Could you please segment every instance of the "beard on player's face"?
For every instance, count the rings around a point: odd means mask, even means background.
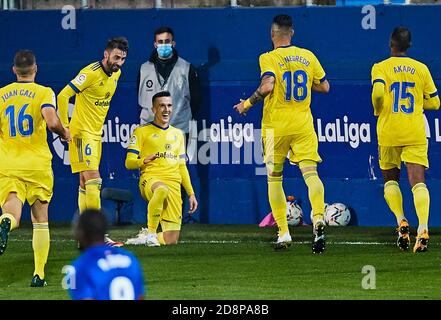
[[[122,68],[120,67],[124,64],[125,60],[125,53],[121,51],[117,51],[117,49],[114,49],[114,50],[110,52],[106,50],[105,52],[103,61],[106,71],[111,72],[116,72]]]
[[[106,64],[106,69],[111,72],[117,72],[120,68],[120,66],[116,63],[112,63],[110,59],[111,58],[107,59]]]

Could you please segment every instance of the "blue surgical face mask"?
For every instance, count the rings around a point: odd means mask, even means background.
[[[157,47],[157,52],[160,58],[166,58],[170,57],[173,51],[172,46],[171,44],[158,44]]]

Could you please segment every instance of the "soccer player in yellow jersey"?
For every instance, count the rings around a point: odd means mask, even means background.
[[[69,127],[72,140],[69,144],[69,156],[73,173],[79,172],[80,180],[79,187],[78,204],[80,213],[86,209],[100,209],[101,205],[100,198],[100,193],[102,182],[99,171],[102,147],[102,131],[104,122],[121,73],[120,68],[124,64],[128,50],[128,41],[122,37],[109,39],[106,47],[102,61],[92,63],[81,70],[77,76],[59,93],[57,99],[60,117],[62,124]],[[75,96],[75,104],[71,121],[68,120],[68,103],[71,96]],[[116,243],[106,236],[108,245],[122,246],[122,243]]]
[[[308,188],[309,197],[313,211],[313,231],[314,235],[312,249],[313,253],[321,253],[325,250],[324,219],[324,187],[317,173],[317,163],[322,161],[318,153],[318,142],[313,123],[313,119],[310,109],[311,95],[312,91],[327,93],[329,89],[329,84],[325,77],[325,73],[317,58],[311,51],[291,45],[291,41],[294,31],[291,17],[283,14],[274,17],[271,29],[271,34],[274,50],[261,55],[259,59],[261,71],[261,84],[251,97],[233,107],[241,114],[246,113],[252,105],[264,100],[264,104],[262,124],[262,139],[265,163],[267,168],[268,180],[268,193],[270,205],[275,219],[279,229],[276,249],[288,247],[291,243],[291,237],[289,233],[286,215],[286,200],[282,184],[283,170],[283,165],[289,151],[291,161],[298,164]]]
[[[189,214],[194,213],[198,205],[192,186],[189,174],[186,165],[185,140],[181,130],[169,125],[173,110],[171,94],[167,91],[162,91],[152,97],[152,109],[154,116],[154,121],[135,129],[131,138],[127,151],[127,155],[125,164],[127,169],[131,170],[140,169],[141,173],[139,185],[141,195],[148,203],[148,229],[143,228],[136,238],[129,239],[126,244],[145,244],[149,246],[155,246],[173,244],[177,244],[179,239],[182,217],[181,183],[189,197]],[[161,232],[157,233],[158,225],[161,224]]]
[[[62,126],[56,112],[56,106],[55,95],[51,88],[34,83],[37,70],[36,59],[31,50],[21,50],[15,53],[13,71],[17,78],[17,82],[12,83],[0,89],[0,204],[2,211],[0,218],[0,255],[4,253],[7,247],[9,232],[19,227],[23,206],[26,200],[31,207],[31,215],[33,226],[33,236],[32,243],[35,264],[34,275],[31,282],[31,287],[41,287],[46,285],[44,269],[48,256],[50,244],[50,237],[48,223],[48,208],[53,192],[53,175],[51,165],[52,155],[48,146],[46,127],[60,135],[62,139],[69,140],[69,131]]]
[[[434,83],[429,70],[426,65],[407,56],[406,53],[411,44],[411,33],[407,28],[398,27],[393,30],[390,40],[391,57],[376,64],[372,67],[372,101],[374,109],[374,115],[378,117],[377,130],[379,149],[379,163],[384,179],[384,197],[389,207],[396,217],[398,226],[398,237],[397,244],[401,250],[407,250],[410,244],[409,225],[403,210],[402,195],[398,184],[400,176],[401,162],[405,163],[410,184],[412,188],[414,203],[419,222],[416,239],[413,252],[426,252],[429,239],[428,226],[429,207],[430,201],[429,192],[425,184],[425,169],[429,168],[428,155],[428,143],[425,131],[424,110],[437,110],[440,106],[440,100]]]

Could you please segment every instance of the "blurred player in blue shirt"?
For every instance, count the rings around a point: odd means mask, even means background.
[[[110,247],[105,244],[104,239],[107,229],[107,221],[102,211],[92,209],[88,209],[80,216],[75,229],[75,238],[79,243],[79,247],[82,253],[73,263],[68,276],[70,280],[69,293],[72,299],[76,300],[85,299],[110,300],[128,300],[143,299],[144,291],[144,284],[142,270],[137,258],[129,252],[121,248],[114,247]]]

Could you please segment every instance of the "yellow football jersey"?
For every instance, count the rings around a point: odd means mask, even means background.
[[[75,78],[68,85],[76,92],[75,104],[72,117],[69,126],[72,136],[90,136],[101,139],[103,125],[110,105],[110,102],[116,90],[117,83],[121,73],[120,69],[116,73],[109,74],[104,70],[100,62],[95,62],[83,68]]]
[[[379,82],[384,84],[385,90],[383,105],[378,118],[377,127],[377,132],[379,145],[384,146],[396,146],[417,145],[426,143],[425,123],[423,113],[423,100],[425,96],[437,96],[437,91],[429,70],[425,64],[408,57],[392,57],[375,64],[372,68],[372,84]]]
[[[47,141],[46,123],[41,113],[41,109],[47,107],[55,108],[56,104],[55,94],[51,88],[42,86],[33,82],[15,82],[0,89],[0,170],[47,170],[51,168],[51,163],[52,155],[48,146]]]
[[[314,129],[312,115],[310,110],[311,96],[311,88],[313,83],[317,84],[325,80],[325,73],[317,58],[311,51],[291,45],[292,46],[280,47],[267,53],[262,54],[259,59],[261,71],[261,77],[268,75],[275,77],[275,83],[273,91],[264,99],[264,105],[262,123],[262,136],[267,136],[266,129],[273,129],[275,137],[309,132]]]
[[[151,122],[145,125],[137,127],[134,131],[131,137],[127,152],[131,152],[137,154],[142,159],[156,153],[158,158],[141,167],[141,175],[146,174],[150,176],[155,176],[170,180],[175,180],[181,182],[181,175],[178,166],[186,161],[184,136],[181,130],[171,126],[164,129]]]

